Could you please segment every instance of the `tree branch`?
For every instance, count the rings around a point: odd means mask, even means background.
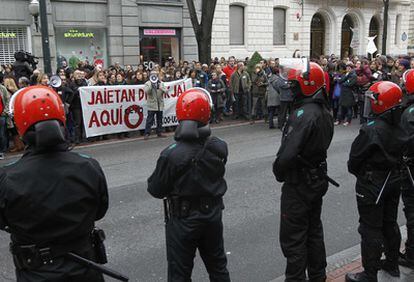
[[[193,0],[186,0],[189,11],[190,19],[192,23],[193,28],[195,32],[195,36],[198,38],[201,34],[201,27],[199,23],[195,7]]]
[[[202,3],[202,12],[201,27],[203,30],[204,35],[209,35],[211,36],[213,20],[214,20],[214,16],[217,0],[203,0]]]

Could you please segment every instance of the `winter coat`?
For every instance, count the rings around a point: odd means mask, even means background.
[[[345,107],[351,107],[355,104],[354,91],[357,81],[357,76],[354,70],[345,75],[340,78],[339,82],[341,85],[341,94],[339,100],[339,105]]]
[[[251,85],[252,85],[251,81],[250,76],[247,71],[243,71],[240,75],[239,71],[235,71],[231,77],[230,84],[230,88],[233,93],[239,93],[243,92],[246,93],[250,92]],[[244,89],[239,89],[240,87],[240,79],[241,80],[242,88]]]
[[[225,88],[226,90],[225,84],[221,79],[218,79],[214,80],[209,80],[207,87],[207,89],[212,97],[213,101],[217,101],[217,105],[214,105],[218,108],[223,108],[224,106]]]
[[[280,106],[280,95],[278,91],[277,83],[276,82],[277,78],[275,74],[272,74],[268,79],[269,83],[267,87],[267,89],[265,97],[265,101],[267,102],[267,106],[269,107],[274,106]]]
[[[262,71],[258,72],[260,73],[253,73],[252,76],[252,93],[254,97],[264,97],[267,87],[268,84],[266,74]]]
[[[147,110],[150,111],[163,111],[164,109],[163,91],[160,83],[157,83],[158,87],[157,86],[152,84],[151,81],[147,81],[144,88],[147,95]]]
[[[293,94],[287,81],[283,79],[278,75],[276,75],[276,78],[274,84],[280,94],[280,101],[283,102],[293,102],[294,99]]]

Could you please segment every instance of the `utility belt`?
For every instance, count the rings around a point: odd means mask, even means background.
[[[200,211],[203,213],[208,213],[218,206],[223,207],[223,202],[222,197],[193,197],[195,198],[189,197],[168,197],[167,200],[168,205],[167,212],[168,218],[172,217],[183,218],[188,217],[192,211]]]
[[[295,184],[300,183],[306,183],[307,185],[311,185],[317,183],[318,183],[322,180],[324,180],[327,172],[327,163],[324,161],[315,166],[315,168],[301,167],[295,170],[293,170],[286,175],[286,182],[289,183]]]
[[[83,253],[92,250],[94,261],[100,264],[104,264],[107,263],[106,251],[104,245],[105,235],[103,230],[99,229],[94,229],[91,234],[91,236],[78,239],[75,242],[63,245],[56,245],[40,246],[35,244],[27,245],[20,245],[13,242],[10,243],[10,251],[13,256],[14,264],[18,270],[35,270],[45,265],[49,265],[53,264],[55,259],[63,257],[70,252],[77,253]]]

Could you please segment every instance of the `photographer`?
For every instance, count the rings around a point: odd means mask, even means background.
[[[33,74],[33,70],[34,70],[33,64],[36,65],[35,58],[31,55],[28,53],[21,51],[19,51],[14,54],[14,56],[16,60],[13,65],[14,73],[14,75],[17,81],[20,77],[29,77]],[[31,61],[32,65],[29,65]]]
[[[160,80],[159,73],[155,71],[151,71],[150,75],[150,79],[145,84],[145,92],[147,96],[147,113],[145,131],[144,139],[147,140],[149,137],[151,132],[151,128],[154,122],[155,115],[156,116],[157,122],[156,132],[158,137],[165,137],[162,133],[162,124],[164,105],[163,95],[163,91],[161,88],[161,84]]]

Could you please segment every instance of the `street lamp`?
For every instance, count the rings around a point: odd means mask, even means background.
[[[31,0],[31,2],[29,4],[29,11],[31,15],[32,17],[33,15],[35,25],[36,27],[36,32],[40,31],[38,29],[39,25],[38,20],[38,17],[40,12],[40,8],[39,1],[37,0]]]

